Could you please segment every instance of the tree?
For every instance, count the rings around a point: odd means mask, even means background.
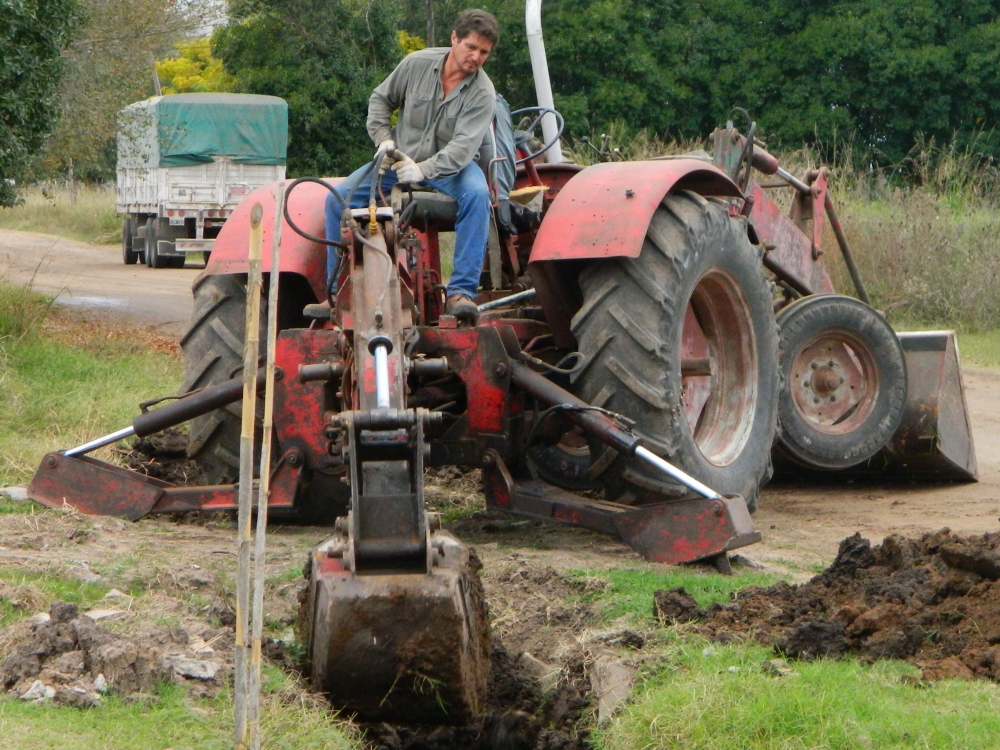
[[[56,95],[63,68],[61,53],[67,45],[78,22],[80,9],[75,0],[5,0],[0,5],[0,206],[13,206],[17,199],[15,185],[24,175],[34,154],[39,150],[58,115]]]
[[[217,12],[210,0],[79,0],[83,3],[84,21],[78,34],[64,54],[65,75],[59,89],[59,101],[64,114],[35,169],[40,173],[64,173],[72,163],[76,175],[89,179],[113,179],[115,164],[115,142],[118,112],[126,105],[152,95],[154,62],[170,55],[175,44],[210,22]]]
[[[402,57],[397,35],[398,5],[392,0],[235,0],[229,4],[229,24],[214,30],[211,53],[222,60],[227,73],[235,77],[237,91],[283,97],[289,104],[288,170],[292,174],[334,175],[347,173],[371,157],[372,145],[366,131],[367,101],[372,90]]]
[[[178,93],[230,91],[235,82],[233,78],[225,72],[221,60],[212,56],[210,48],[210,38],[206,37],[176,44],[175,48],[179,55],[156,63],[155,67],[162,85],[162,94],[166,95]]]

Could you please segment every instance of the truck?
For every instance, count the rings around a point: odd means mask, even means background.
[[[258,187],[285,178],[288,125],[287,102],[275,96],[225,93],[186,93],[155,97],[126,106],[119,115],[116,197],[116,212],[124,217],[122,232],[122,258],[128,266],[141,260],[150,268],[183,267],[188,253],[201,253],[206,264],[219,231],[239,203]]]

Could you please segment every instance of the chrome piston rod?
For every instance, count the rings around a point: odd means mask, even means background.
[[[375,362],[375,370],[376,404],[378,409],[388,409],[390,406],[390,396],[388,362],[388,352],[386,344],[379,344],[374,347],[373,354]]]
[[[639,446],[635,450],[634,455],[676,480],[706,499],[724,499],[721,495],[696,479],[643,447]]]
[[[135,434],[135,428],[130,426],[93,440],[64,452],[64,455],[72,457],[85,454],[104,446],[108,445]]]

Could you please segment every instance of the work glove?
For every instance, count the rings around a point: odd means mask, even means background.
[[[391,168],[397,172],[398,179],[400,183],[416,183],[424,181],[425,177],[420,167],[408,156],[403,155],[403,158],[395,163]]]
[[[379,173],[384,173],[391,165],[393,161],[392,155],[396,147],[393,139],[386,139],[379,144],[375,156],[380,152],[384,152],[384,156],[379,169]]]

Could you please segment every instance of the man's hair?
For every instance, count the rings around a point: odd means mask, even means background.
[[[489,12],[478,9],[469,9],[460,13],[456,19],[453,29],[458,39],[464,39],[472,33],[476,33],[494,45],[498,44],[499,38],[499,27],[496,18]]]

